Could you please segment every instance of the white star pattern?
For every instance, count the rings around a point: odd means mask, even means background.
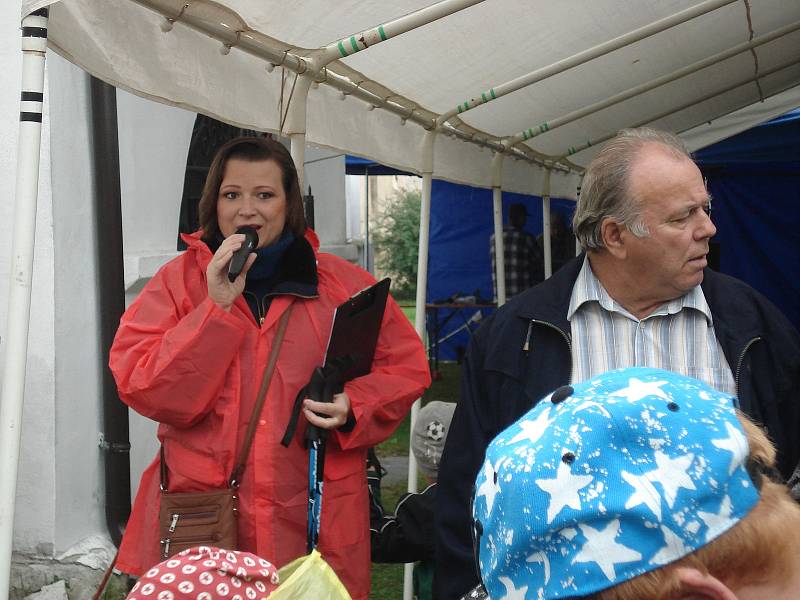
[[[579,511],[581,507],[578,491],[587,486],[593,481],[593,477],[588,475],[573,475],[568,464],[560,462],[555,479],[546,479],[535,480],[535,484],[551,496],[548,507],[547,520],[549,525],[566,505]]]
[[[621,476],[627,483],[633,487],[635,491],[631,495],[626,502],[625,507],[627,509],[643,504],[652,511],[659,522],[661,519],[661,511],[660,496],[646,475],[635,475],[621,470]]]
[[[664,565],[690,553],[690,549],[686,547],[681,538],[666,526],[662,525],[660,528],[664,536],[665,544],[653,557],[650,562],[655,565]]]
[[[526,562],[532,562],[539,563],[543,564],[544,572],[544,582],[545,586],[549,581],[550,577],[550,562],[548,557],[543,551],[539,551],[530,555],[526,560]]]
[[[707,527],[706,538],[706,543],[710,542],[709,536],[716,536],[722,531],[727,530],[735,521],[731,517],[732,507],[731,498],[727,494],[722,501],[719,513],[711,513],[703,511],[698,511],[697,515]]]
[[[487,504],[487,516],[491,513],[495,497],[499,490],[499,486],[494,481],[494,471],[489,461],[487,459],[484,464],[484,480],[478,488],[475,496],[484,496]]]
[[[655,456],[657,468],[644,474],[652,481],[660,483],[664,490],[664,496],[669,507],[673,507],[680,487],[689,490],[695,490],[696,488],[691,478],[687,472],[694,458],[694,454],[690,453],[673,459],[661,451],[655,451]]]
[[[731,475],[738,465],[742,464],[746,455],[748,454],[748,447],[746,438],[740,431],[729,422],[725,422],[726,429],[728,434],[727,438],[712,440],[713,445],[721,449],[731,452],[732,455],[728,469],[728,474]]]
[[[579,562],[583,563],[592,562],[596,563],[608,580],[613,582],[616,578],[615,564],[640,560],[642,556],[639,552],[615,541],[620,529],[620,523],[618,519],[614,519],[602,530],[597,530],[590,526],[583,524],[578,526],[586,538],[586,542],[573,560],[573,564]]]
[[[515,586],[513,582],[510,578],[501,575],[498,579],[506,587],[506,595],[504,596],[504,600],[525,600],[528,585],[522,586],[518,589]]]
[[[660,398],[668,400],[669,396],[660,388],[669,382],[663,380],[651,382],[644,382],[636,378],[630,378],[628,382],[628,387],[621,389],[609,394],[611,396],[624,397],[630,402],[635,402],[649,396],[656,396]]]
[[[542,435],[546,429],[552,422],[552,420],[548,420],[549,408],[538,415],[536,419],[532,421],[527,420],[519,422],[519,426],[522,430],[507,443],[512,444],[525,440],[532,444],[536,443]]]

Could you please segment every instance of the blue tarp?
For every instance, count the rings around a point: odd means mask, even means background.
[[[712,217],[718,230],[714,240],[719,246],[719,271],[743,280],[765,295],[780,308],[796,328],[800,328],[800,194],[800,110],[795,110],[778,118],[701,150],[694,155],[707,180],[713,203]]]
[[[372,160],[350,155],[347,155],[345,160],[346,168],[346,174],[351,175],[414,175],[414,174],[388,167]]]
[[[456,294],[492,299],[493,293],[489,239],[493,232],[492,190],[470,187],[434,180],[432,186],[428,283],[427,294],[428,302],[446,299]],[[521,203],[526,206],[528,214],[525,230],[536,236],[542,233],[542,201],[540,197],[505,192],[503,196],[504,223],[508,223],[508,207],[514,203]],[[465,347],[468,341],[468,332],[464,329],[441,345],[439,359],[451,360],[457,357],[458,349]],[[463,326],[475,311],[466,309],[451,318],[440,333],[440,338],[449,333],[452,329]],[[551,199],[551,211],[561,213],[570,219],[574,208],[574,202],[562,199]],[[441,322],[448,317],[449,311],[442,309],[439,316]],[[470,324],[473,329],[478,324]]]
[[[799,109],[696,152],[695,157],[708,182],[713,199],[713,219],[719,231],[713,241],[719,249],[719,270],[745,281],[773,301],[796,327],[800,328],[800,165],[800,113]],[[493,231],[492,191],[434,180],[432,187],[428,291],[428,302],[442,300],[457,294],[492,299],[491,261],[489,251],[489,239]],[[525,229],[535,236],[542,232],[541,197],[503,193],[504,224],[509,205],[518,202],[525,204],[530,215]],[[441,345],[439,356],[441,360],[453,360],[468,341],[467,330],[462,330]],[[439,333],[440,337],[465,324],[474,314],[475,310],[466,310],[451,317]],[[553,198],[551,207],[571,219],[574,202]],[[347,157],[348,173],[364,166],[356,166],[353,157]],[[448,317],[448,311],[442,310],[439,315],[440,322]]]

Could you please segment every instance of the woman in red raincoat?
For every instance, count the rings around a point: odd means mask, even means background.
[[[323,359],[335,307],[375,281],[367,272],[335,256],[318,252],[319,240],[305,224],[297,175],[290,155],[280,143],[264,138],[239,138],[223,145],[212,163],[200,203],[201,231],[184,237],[189,249],[163,267],[149,282],[123,316],[109,358],[121,399],[141,414],[159,422],[158,436],[165,450],[171,492],[207,491],[226,487],[257,396],[258,389],[281,315],[293,305],[277,365],[258,424],[240,487],[239,547],[282,565],[306,552],[308,453],[297,434],[287,449],[280,444],[296,395]],[[388,299],[371,373],[348,382],[331,404],[304,400],[303,415],[308,422],[330,431],[325,466],[325,482],[319,550],[341,578],[354,600],[367,599],[370,582],[369,514],[365,469],[366,449],[387,439],[431,381],[421,341],[393,299]],[[139,576],[161,560],[158,527],[159,495],[159,458],[144,471],[116,565],[120,570]],[[242,246],[245,236],[234,232],[241,226],[253,226],[258,232],[258,248],[250,255],[240,276],[230,283],[226,271],[234,251]]]

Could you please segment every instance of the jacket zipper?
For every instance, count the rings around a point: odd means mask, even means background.
[[[269,293],[265,294],[263,298],[259,301],[256,295],[248,291],[244,291],[243,294],[248,294],[255,299],[259,317],[258,315],[257,321],[259,326],[263,326],[266,318],[266,310],[264,306],[266,300],[271,294]],[[285,294],[304,299],[312,299],[320,297],[317,295],[308,296],[299,294]],[[276,297],[279,294],[275,294]]]
[[[572,357],[572,348],[570,336],[557,326],[548,322],[534,319],[530,319],[528,329],[524,345],[523,346],[523,351],[527,354],[530,348],[530,341],[533,325],[536,324],[543,325],[555,330],[562,336],[566,343],[570,352],[569,367],[569,374],[567,383],[571,381],[573,364]]]
[[[528,329],[523,349],[524,352],[528,352],[530,348],[530,340],[533,323],[547,326],[557,331],[564,339],[570,351],[572,347],[570,338],[566,333],[557,326],[551,323],[534,319],[531,319],[529,323]]]
[[[758,336],[751,339],[745,346],[739,356],[737,363],[735,375],[735,385],[736,399],[740,398],[740,394],[739,383],[740,379],[741,369],[745,355],[751,346],[756,342],[762,339],[760,336]]]

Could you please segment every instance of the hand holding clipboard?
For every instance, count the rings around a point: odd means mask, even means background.
[[[390,279],[386,278],[359,292],[336,308],[328,341],[323,365],[314,370],[308,383],[297,396],[291,420],[281,443],[287,447],[294,434],[303,400],[307,397],[319,402],[329,402],[333,400],[333,395],[342,392],[345,381],[370,373],[390,286]],[[313,425],[308,425],[306,440],[319,439],[321,430]]]

